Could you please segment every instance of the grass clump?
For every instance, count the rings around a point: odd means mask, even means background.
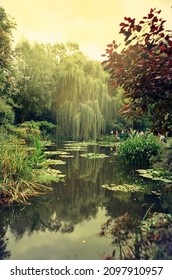
[[[27,203],[29,197],[41,194],[48,190],[52,189],[41,182],[41,175],[44,179],[44,181],[49,180],[57,179],[50,174],[45,172],[47,171],[40,165],[45,160],[45,156],[42,152],[41,146],[39,142],[35,139],[35,149],[31,150],[28,150],[27,147],[19,145],[15,142],[11,141],[10,143],[6,144],[5,140],[1,139],[0,152],[1,155],[0,160],[0,203],[5,203],[7,204],[16,202],[17,203]]]

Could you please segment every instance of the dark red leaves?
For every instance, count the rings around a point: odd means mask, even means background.
[[[157,31],[158,29],[158,27],[154,25],[153,24],[150,28],[150,31],[153,32]]]
[[[145,42],[146,44],[149,40],[150,36],[150,34],[146,33],[148,34],[144,34],[146,35],[145,38]]]
[[[153,44],[149,42],[147,42],[147,48],[148,52],[150,52],[152,48]]]
[[[163,44],[160,48],[160,51],[163,52],[168,48],[164,45]]]
[[[126,40],[125,46],[129,45],[132,41],[132,39],[127,41]]]
[[[148,19],[150,19],[154,16],[153,15],[151,12],[148,16]]]
[[[158,22],[158,20],[157,16],[154,16],[154,17],[152,21],[153,23]]]
[[[110,80],[114,87],[121,86],[124,88],[126,97],[131,101],[130,105],[128,104],[120,111],[126,114],[132,114],[134,109],[137,114],[147,110],[150,105],[154,106],[153,101],[165,98],[169,98],[169,95],[164,96],[164,92],[171,91],[170,78],[172,74],[172,31],[164,31],[164,25],[165,21],[158,17],[161,11],[156,11],[156,9],[151,9],[147,17],[145,17],[137,24],[134,19],[127,17],[124,18],[125,22],[120,23],[120,33],[123,35],[125,46],[121,52],[117,52],[118,46],[115,40],[110,44],[107,45],[106,54],[102,55],[107,59],[102,63],[110,75]],[[141,107],[140,111],[137,109]],[[161,114],[160,109],[159,110],[159,114]]]
[[[138,26],[137,24],[136,29],[139,33],[140,32],[142,28],[139,24]]]
[[[167,42],[170,38],[170,36],[168,35],[167,36],[166,34],[165,39]]]
[[[168,44],[171,48],[172,46],[172,41],[170,40],[169,39]]]
[[[130,28],[128,31],[124,31],[123,34],[124,34],[126,38],[123,40],[125,41],[129,40],[128,39],[131,35],[132,34]]]
[[[133,20],[129,17],[124,17],[124,20],[130,22]]]
[[[107,47],[111,48],[112,46],[113,48],[113,44],[108,44]]]
[[[121,25],[120,26],[126,27],[129,26],[129,25],[123,22],[119,24]]]

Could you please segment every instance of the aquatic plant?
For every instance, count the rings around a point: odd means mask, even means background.
[[[66,164],[66,162],[58,159],[47,159],[40,165],[42,166],[57,165],[62,165]]]
[[[92,153],[83,153],[85,154],[80,154],[80,158],[81,157],[92,159],[99,158],[104,158],[108,157],[108,156],[104,154]]]
[[[111,190],[121,192],[126,192],[124,193],[131,192],[141,192],[145,191],[145,188],[142,186],[131,184],[133,185],[129,184],[125,184],[125,183],[120,185],[111,183],[112,184],[107,184],[101,185],[101,187]]]
[[[155,169],[139,169],[136,171],[140,174],[139,175],[143,177],[153,179],[151,180],[156,180],[166,182],[168,183],[172,182],[172,176],[171,172],[168,172],[170,171],[163,169],[165,168],[159,168]]]
[[[54,150],[56,151],[45,151],[44,153],[48,155],[69,155],[69,153],[64,151],[58,150]]]
[[[31,150],[28,150],[27,147],[16,144],[12,142],[7,144],[3,141],[1,141],[0,150],[1,157],[0,158],[0,202],[9,204],[14,202],[21,203],[27,203],[29,197],[41,194],[47,191],[51,190],[51,188],[41,182],[53,180],[57,180],[57,178],[45,170],[42,166],[42,164],[45,160],[45,156],[42,151],[40,142],[35,138],[35,149]]]
[[[126,162],[132,164],[140,164],[144,163],[145,164],[149,164],[153,156],[157,156],[159,154],[161,147],[160,149],[160,144],[157,137],[151,134],[147,135],[143,135],[137,134],[133,137],[131,137],[127,139],[123,142],[119,143],[118,148],[117,147],[119,157],[120,157]]]

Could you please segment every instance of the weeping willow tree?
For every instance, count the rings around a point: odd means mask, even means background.
[[[104,133],[107,124],[111,122],[114,108],[114,102],[112,98],[108,93],[107,80],[107,74],[104,72],[100,63],[96,61],[87,60],[89,59],[80,52],[78,47],[72,45],[72,49],[70,44],[60,53],[57,70],[58,80],[57,92],[53,101],[53,111],[55,112],[56,120],[60,128],[61,135],[73,140],[90,139],[96,139],[96,137]],[[56,52],[59,53],[59,47]]]

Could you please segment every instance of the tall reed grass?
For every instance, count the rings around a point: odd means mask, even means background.
[[[27,203],[29,197],[41,194],[48,190],[52,189],[44,184],[39,183],[40,177],[43,173],[45,177],[43,167],[41,167],[41,163],[45,160],[45,156],[42,152],[41,146],[35,138],[35,149],[29,150],[27,146],[23,146],[19,144],[15,138],[10,139],[10,141],[6,141],[3,137],[0,137],[0,202],[9,204],[14,202],[19,203]]]

